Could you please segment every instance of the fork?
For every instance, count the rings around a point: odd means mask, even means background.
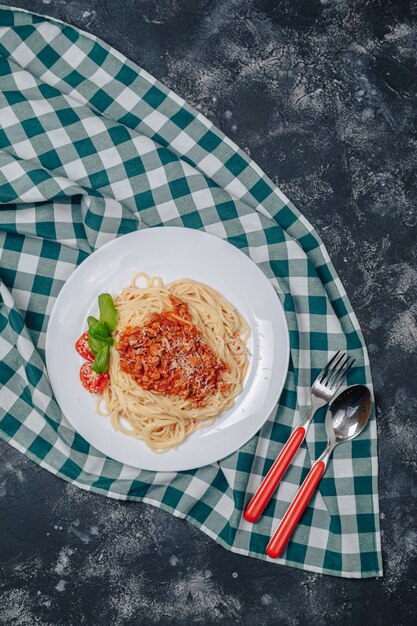
[[[306,415],[295,429],[255,493],[244,513],[244,518],[250,522],[256,522],[260,517],[305,437],[309,426],[317,410],[330,402],[336,393],[355,361],[354,357],[348,357],[345,352],[338,351],[319,374],[311,387],[311,397],[310,406]]]

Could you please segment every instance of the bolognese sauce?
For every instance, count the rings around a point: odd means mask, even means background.
[[[223,391],[222,372],[226,369],[226,365],[212,350],[205,341],[197,327],[193,324],[187,305],[177,297],[170,295],[172,308],[159,313],[151,314],[146,324],[139,327],[127,327],[122,333],[116,347],[120,357],[120,369],[130,375],[144,390],[180,396],[191,400],[195,407],[203,406],[205,398],[218,390]]]

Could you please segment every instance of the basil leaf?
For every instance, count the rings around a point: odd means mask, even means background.
[[[109,363],[109,356],[110,354],[108,346],[105,346],[98,352],[94,361],[91,367],[92,370],[98,373],[103,373],[107,371]]]
[[[117,325],[118,321],[118,315],[114,305],[113,300],[110,294],[106,293],[99,295],[98,299],[100,314],[100,321],[106,328],[110,335],[115,329]]]
[[[100,338],[101,342],[102,340],[103,345],[110,346],[114,345],[114,341],[111,337],[107,337],[105,338]]]
[[[102,338],[96,338],[91,335],[89,331],[88,334],[88,344],[90,349],[94,356],[96,356],[103,347],[107,347],[107,345],[105,341],[104,342]]]
[[[96,323],[90,326],[89,331],[88,331],[90,335],[98,339],[103,337],[103,339],[107,338],[109,334],[105,325],[100,322],[96,322]]]
[[[98,322],[100,321],[96,318],[92,316],[88,316],[87,321],[89,329],[90,328],[96,324],[100,323]]]

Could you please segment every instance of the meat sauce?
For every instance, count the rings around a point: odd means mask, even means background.
[[[224,384],[221,379],[226,366],[222,360],[208,346],[198,328],[193,324],[186,304],[175,296],[170,296],[172,308],[159,313],[151,314],[146,324],[140,327],[128,327],[124,330],[116,347],[120,356],[120,368],[127,373],[145,390],[178,396],[191,400],[195,408],[204,405],[206,397],[218,390],[224,391]]]

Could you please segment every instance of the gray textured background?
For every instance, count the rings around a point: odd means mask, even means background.
[[[15,0],[15,5],[54,16],[96,34],[137,62],[198,108],[254,158],[312,222],[322,236],[357,313],[369,347],[377,396],[380,469],[380,496],[385,576],[381,580],[352,581],[311,574],[233,555],[184,522],[147,505],[123,504],[78,490],[36,466],[5,444],[0,444],[0,623],[9,626],[240,624],[271,625],[358,623],[397,625],[415,623],[417,576],[416,481],[417,423],[416,374],[417,329],[416,90],[417,5],[415,1],[351,0]]]

